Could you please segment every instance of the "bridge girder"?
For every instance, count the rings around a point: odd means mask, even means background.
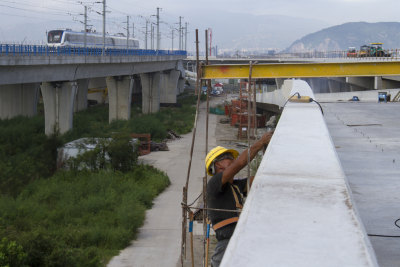
[[[254,64],[252,67],[252,79],[265,78],[301,78],[324,77],[351,77],[355,76],[359,77],[382,76],[400,76],[400,61],[387,61],[385,62],[363,62],[329,63],[290,63],[268,64]],[[210,65],[202,66],[202,70],[201,79],[240,78],[245,79],[249,77],[250,64],[226,65]]]

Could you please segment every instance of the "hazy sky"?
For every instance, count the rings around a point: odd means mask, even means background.
[[[146,19],[155,21],[156,7],[162,8],[160,15],[161,21],[162,39],[171,42],[171,28],[176,27],[180,16],[184,17],[181,22],[189,22],[189,31],[193,36],[193,30],[198,26],[201,30],[206,25],[212,28],[214,25],[207,25],[208,16],[221,16],[222,21],[225,13],[238,13],[250,15],[282,15],[294,17],[313,19],[331,26],[347,22],[362,21],[370,22],[387,21],[400,21],[400,0],[394,0],[268,0],[200,0],[196,1],[180,0],[107,0],[107,30],[111,33],[126,32],[126,15],[130,16],[130,28],[135,22],[135,33],[140,39],[143,34]],[[89,9],[88,17],[92,26],[100,32],[102,30],[101,23],[101,16],[97,13],[102,11],[101,0],[0,0],[0,42],[9,41],[21,41],[25,38],[32,39],[32,34],[43,32],[42,36],[35,40],[41,40],[46,30],[70,27],[74,30],[83,30],[83,24],[78,21],[83,21],[83,5],[87,5]],[[238,19],[246,20],[246,15],[240,15]],[[228,21],[225,27],[229,27]]]

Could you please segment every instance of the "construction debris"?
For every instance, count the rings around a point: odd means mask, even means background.
[[[179,139],[182,137],[180,136],[172,130],[168,130],[167,134],[167,138],[169,139],[176,140],[174,139]]]
[[[166,143],[167,142],[162,142],[156,143],[158,142],[151,141],[150,144],[150,150],[153,151],[169,151],[169,149]]]

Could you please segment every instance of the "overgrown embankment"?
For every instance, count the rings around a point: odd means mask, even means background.
[[[137,108],[132,107],[132,120],[108,123],[108,108],[104,106],[95,107],[74,115],[74,130],[62,136],[46,137],[44,133],[44,118],[39,116],[32,118],[18,118],[0,121],[0,266],[94,266],[105,265],[111,257],[129,244],[144,221],[145,210],[150,207],[155,196],[168,187],[169,179],[165,174],[151,167],[138,164],[133,149],[125,149],[129,144],[129,133],[150,133],[154,139],[160,140],[165,138],[167,128],[180,133],[190,132],[193,123],[195,109],[192,105],[195,98],[184,98],[181,108],[164,108],[156,114],[148,115],[140,114]],[[57,148],[64,143],[82,137],[115,137],[113,142],[104,147],[99,147],[99,151],[110,154],[111,162],[103,165],[95,171],[81,170],[77,168],[67,171],[55,171]],[[91,159],[93,155],[84,155],[81,160]]]

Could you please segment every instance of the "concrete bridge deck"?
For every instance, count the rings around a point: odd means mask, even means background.
[[[396,235],[397,229],[392,223],[399,217],[396,206],[398,199],[398,168],[396,164],[398,147],[396,138],[399,129],[391,124],[397,122],[396,116],[388,118],[385,113],[390,112],[375,102],[369,112],[369,103],[354,103],[365,109],[345,109],[340,106],[328,106],[330,115],[323,117],[317,105],[312,103],[292,103],[288,102],[259,170],[236,229],[227,250],[221,266],[379,266],[397,266],[400,261],[396,252],[400,247],[398,239],[379,237],[368,238],[368,234]],[[297,91],[301,94],[314,97],[306,82],[291,80],[282,89],[291,89],[290,95]],[[335,134],[333,143],[325,121],[331,123],[330,130]],[[379,124],[391,129],[386,133],[380,129]],[[368,126],[353,128],[360,124],[375,125],[375,129]],[[352,105],[348,103],[339,105]]]
[[[400,125],[399,121],[400,103],[386,103],[340,102],[338,103],[322,103],[325,113],[325,120],[352,192],[354,201],[358,209],[362,221],[368,234],[375,234],[400,236],[400,229],[394,225],[394,221],[400,217],[399,203],[400,173]],[[380,237],[369,236],[369,238],[375,252],[380,267],[387,267],[400,266],[400,238]]]

